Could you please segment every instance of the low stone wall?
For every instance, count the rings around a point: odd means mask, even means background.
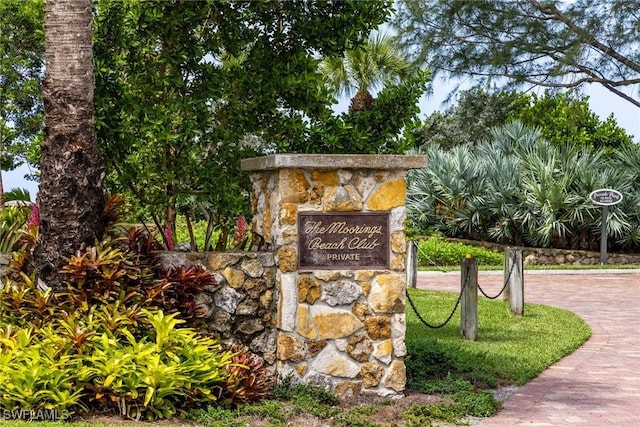
[[[245,345],[254,353],[264,358],[267,363],[273,365],[276,359],[276,340],[277,334],[274,317],[276,312],[274,293],[275,289],[275,265],[274,254],[269,252],[209,252],[203,253],[161,252],[160,257],[164,266],[193,265],[200,265],[213,274],[220,285],[212,289],[206,289],[200,296],[198,301],[205,309],[205,317],[209,331],[218,333],[223,340]]]
[[[524,265],[600,265],[600,253],[596,251],[591,251],[563,249],[539,248],[523,247],[523,255]],[[640,264],[640,254],[608,253],[608,264],[615,265]],[[496,251],[503,252],[505,245],[501,245],[496,243],[476,241],[461,239],[445,239],[449,241],[484,247]]]
[[[12,254],[10,253],[0,253],[0,270],[3,270],[9,266],[12,258]]]
[[[600,253],[593,251],[571,250],[536,248],[523,248],[523,259],[525,265],[600,265]],[[640,264],[640,254],[635,254],[609,253],[607,256],[607,264],[615,265],[636,264]]]
[[[12,258],[12,254],[10,253],[0,253],[0,279],[1,279],[8,273],[8,269],[10,265]],[[0,283],[0,288],[2,287],[2,283]]]

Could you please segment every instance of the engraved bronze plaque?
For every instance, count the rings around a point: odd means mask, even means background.
[[[389,269],[389,212],[340,213],[298,212],[298,266],[301,270],[305,268],[318,269],[371,269],[376,268]]]

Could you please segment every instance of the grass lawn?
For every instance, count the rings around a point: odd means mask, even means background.
[[[340,404],[332,394],[309,386],[292,387],[286,378],[276,389],[273,397],[256,405],[242,405],[236,408],[211,407],[192,416],[197,425],[221,427],[285,426],[289,425],[308,426],[380,427],[385,426],[407,427],[430,426],[437,422],[456,423],[468,416],[491,416],[500,405],[486,389],[508,384],[525,384],[549,366],[580,346],[590,336],[590,329],[582,319],[570,312],[543,305],[527,304],[524,317],[511,315],[506,302],[480,298],[479,303],[478,341],[464,341],[459,336],[459,309],[449,324],[440,329],[429,329],[420,322],[408,304],[406,342],[408,349],[407,365],[408,389],[420,392],[419,400],[414,393],[399,401],[380,399],[346,405]],[[410,294],[422,316],[430,323],[440,323],[448,316],[456,301],[457,293],[411,289]],[[62,423],[48,423],[47,426],[68,426],[79,427],[101,425],[106,423],[66,422]],[[34,424],[23,421],[5,421],[0,424],[10,427],[26,427]],[[107,425],[126,425],[118,417]],[[173,426],[182,424],[179,420],[162,423]]]
[[[461,340],[459,308],[448,325],[440,329],[430,329],[423,325],[411,309],[407,309],[407,327],[406,342],[410,350],[407,364],[413,363],[417,357],[428,357],[423,362],[424,369],[416,371],[426,378],[445,375],[449,372],[460,374],[474,380],[484,379],[489,385],[509,383],[524,384],[532,379],[549,366],[579,347],[590,335],[590,328],[580,317],[566,310],[538,304],[526,304],[525,316],[516,316],[510,313],[508,302],[478,298],[478,341]],[[422,317],[431,324],[438,324],[446,319],[454,305],[458,293],[410,289],[410,294]]]

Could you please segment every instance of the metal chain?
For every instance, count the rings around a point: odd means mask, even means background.
[[[437,325],[433,325],[426,321],[421,315],[418,311],[407,289],[406,294],[408,300],[414,312],[423,325],[429,328],[434,329],[439,329],[445,326],[450,322],[458,307],[461,301],[462,296],[468,280],[468,274],[467,274],[464,281],[460,292],[458,296],[457,300],[453,309],[445,321]]]
[[[510,270],[507,279],[506,279],[502,288],[497,295],[493,296],[489,296],[482,288],[478,282],[478,288],[482,294],[482,295],[491,300],[497,299],[499,297],[503,294],[507,287],[512,275],[516,261],[516,259],[515,252],[512,256],[512,262]]]
[[[462,296],[469,277],[466,273],[462,287],[453,309],[445,321],[437,325],[433,325],[426,321],[418,311],[407,289],[406,290],[406,295],[410,305],[416,315],[423,325],[432,329],[438,329],[447,325],[453,317],[461,301]],[[494,296],[489,296],[481,287],[479,283],[477,285],[482,295],[489,299],[496,299],[502,295],[506,289],[511,278],[516,262],[515,252],[512,257],[512,261],[510,270],[502,288],[498,294]],[[467,265],[467,273],[469,268]]]

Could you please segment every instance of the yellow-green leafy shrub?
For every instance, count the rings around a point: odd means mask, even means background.
[[[418,260],[419,266],[429,267],[438,266],[451,266],[460,265],[468,253],[477,260],[480,265],[503,265],[503,254],[485,249],[485,248],[445,241],[437,238],[430,238],[425,240],[420,240],[418,246]]]

